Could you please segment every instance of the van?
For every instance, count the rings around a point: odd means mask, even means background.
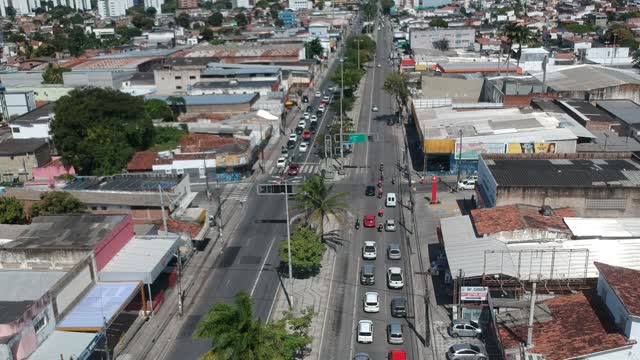
[[[375,269],[373,265],[369,264],[364,264],[361,268],[360,277],[360,281],[362,285],[374,285],[375,283]]]
[[[386,200],[385,204],[386,204],[387,207],[396,207],[397,203],[396,198],[396,194],[394,193],[387,193]]]

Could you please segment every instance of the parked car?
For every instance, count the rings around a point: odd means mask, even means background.
[[[376,242],[374,241],[365,241],[362,247],[362,255],[363,259],[368,260],[375,260],[377,256],[377,249]]]
[[[479,346],[471,344],[457,344],[450,347],[446,354],[446,358],[449,360],[485,360],[488,358],[484,353]]]
[[[476,337],[480,338],[482,333],[480,325],[476,322],[471,320],[461,319],[457,319],[452,322],[448,328],[447,331],[450,336],[455,338],[460,337]]]
[[[477,176],[471,176],[463,180],[458,183],[458,189],[461,190],[474,190],[477,180]]]
[[[385,231],[390,232],[395,232],[396,230],[396,225],[395,220],[391,219],[387,219],[385,222]]]
[[[387,327],[387,340],[389,344],[402,344],[404,343],[403,336],[403,329],[401,324],[399,323],[390,323]]]
[[[403,288],[404,284],[402,270],[400,267],[389,267],[387,273],[387,286],[392,289],[399,289]]]
[[[379,300],[379,294],[376,292],[366,292],[363,299],[363,306],[364,312],[371,313],[375,313],[379,312],[380,307]]]
[[[406,352],[403,350],[390,350],[388,354],[388,360],[406,360],[407,358]]]
[[[279,168],[284,168],[286,167],[287,159],[286,157],[282,156],[277,159],[276,167]]]
[[[373,343],[373,322],[370,320],[361,320],[358,322],[357,335],[357,343]]]
[[[297,142],[298,137],[297,136],[296,134],[290,134],[288,140],[290,141]]]
[[[400,245],[398,244],[389,244],[387,248],[387,256],[389,260],[400,260],[401,258],[401,252]]]
[[[404,297],[396,297],[391,299],[391,315],[394,317],[406,317],[407,315],[407,305],[408,303],[406,298]]]
[[[370,356],[366,353],[356,353],[354,356],[353,360],[371,360]]]

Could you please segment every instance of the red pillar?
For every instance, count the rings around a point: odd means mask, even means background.
[[[437,203],[437,186],[439,178],[435,175],[431,177],[432,183],[431,199],[431,203],[433,204]]]

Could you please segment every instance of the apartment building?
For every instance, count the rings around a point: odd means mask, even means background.
[[[409,28],[409,38],[411,49],[434,49],[434,42],[447,39],[449,48],[466,48],[474,45],[475,39],[475,29],[471,28]]]

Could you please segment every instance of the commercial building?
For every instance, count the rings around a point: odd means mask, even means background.
[[[491,207],[514,204],[524,204],[536,206],[571,207],[578,216],[596,216],[625,217],[640,216],[640,165],[630,153],[614,153],[542,154],[484,154],[479,157],[477,191],[480,203],[485,207]]]
[[[433,43],[442,40],[447,40],[450,49],[461,49],[473,47],[476,33],[474,28],[409,28],[409,43],[412,49],[432,49],[436,48]]]
[[[200,44],[188,50],[183,50],[183,56],[187,58],[210,57],[218,58],[220,62],[231,64],[257,64],[286,63],[296,63],[306,58],[304,44],[283,44],[277,45],[257,44],[245,44],[232,46],[228,45],[218,45]]]
[[[617,129],[618,133],[622,136],[628,136],[640,141],[640,117],[638,116],[640,109],[640,105],[636,102],[629,100],[607,100],[605,101],[598,101],[596,104],[597,108],[604,110],[609,115],[613,117],[620,125]]]
[[[178,0],[177,3],[177,8],[180,9],[197,9],[198,7],[198,1],[196,0]]]
[[[296,15],[296,10],[307,9],[308,0],[289,0],[290,5],[289,9],[282,10],[278,14],[278,19],[282,20],[285,28],[291,28],[299,26],[299,22]]]
[[[145,10],[149,8],[153,8],[157,10],[157,13],[161,13],[162,5],[164,4],[164,0],[144,0],[144,6]]]
[[[33,178],[32,168],[42,166],[51,161],[51,152],[48,142],[44,139],[39,138],[17,139],[10,138],[0,142],[0,177],[1,181],[11,182],[18,181],[23,182]]]
[[[252,94],[229,94],[207,95],[190,95],[181,97],[185,100],[185,113],[181,114],[179,118],[188,118],[204,114],[219,114],[230,115],[247,113],[253,111],[253,106],[261,96],[256,93]],[[157,99],[169,102],[168,97],[162,96],[147,96],[146,99]]]
[[[133,0],[99,0],[97,4],[99,16],[103,18],[116,17],[126,16],[126,10],[134,5]]]
[[[289,0],[288,3],[289,4],[288,8],[294,11],[304,10],[311,9],[313,4],[311,1],[307,0]]]

